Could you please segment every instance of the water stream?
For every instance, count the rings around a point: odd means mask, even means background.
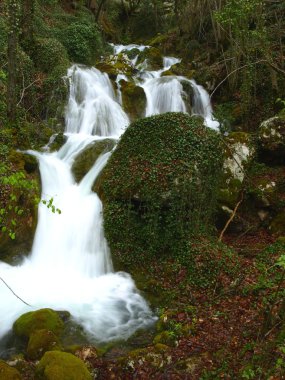
[[[106,164],[112,152],[106,152],[100,156],[91,169],[80,182],[76,183],[71,169],[75,159],[89,144],[96,144],[97,140],[110,139],[117,141],[124,132],[129,123],[129,118],[121,106],[120,87],[116,93],[108,76],[96,69],[74,65],[67,71],[70,93],[66,111],[66,142],[59,151],[53,153],[28,151],[38,158],[40,169],[43,199],[53,198],[55,205],[62,213],[52,213],[43,203],[39,205],[38,222],[31,254],[19,265],[14,267],[0,261],[0,275],[19,296],[32,306],[27,306],[12,294],[4,284],[0,282],[0,338],[11,329],[14,321],[23,313],[45,307],[49,307],[58,310],[68,310],[76,321],[97,341],[101,342],[128,337],[138,329],[148,327],[155,319],[147,303],[136,288],[132,278],[126,273],[114,272],[109,248],[103,232],[102,204],[97,194],[91,190],[94,182]],[[180,60],[166,56],[163,69],[156,71],[139,70],[134,79],[144,90],[147,98],[146,116],[171,111],[187,112],[187,107],[182,82],[187,80],[193,88],[194,94],[192,113],[201,115],[209,127],[217,129],[217,122],[213,120],[209,96],[203,88],[183,77],[161,77],[162,73]],[[133,45],[126,47],[121,45],[113,47],[117,53],[126,49],[131,49]],[[118,84],[120,79],[127,79],[122,76],[116,79]],[[145,47],[139,46],[140,52]],[[131,63],[136,64],[136,58]]]

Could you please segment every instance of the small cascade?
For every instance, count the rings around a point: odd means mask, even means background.
[[[23,313],[45,307],[49,307],[58,310],[68,310],[76,321],[81,324],[95,342],[104,342],[116,339],[126,339],[138,329],[148,327],[155,319],[148,305],[136,288],[134,282],[128,274],[114,272],[109,248],[103,231],[102,203],[97,194],[91,190],[94,182],[106,164],[112,152],[104,152],[78,184],[72,172],[72,166],[76,158],[86,147],[105,139],[113,139],[116,143],[129,124],[129,118],[122,108],[122,98],[120,88],[120,79],[130,80],[122,74],[117,77],[117,94],[114,90],[108,75],[96,69],[73,65],[68,71],[67,75],[70,91],[65,117],[66,123],[65,133],[67,140],[58,152],[48,153],[49,144],[44,147],[44,152],[28,151],[39,160],[42,188],[42,199],[53,199],[53,204],[60,211],[53,213],[41,202],[38,211],[38,222],[31,254],[19,265],[14,267],[0,262],[0,276],[7,282],[14,292],[32,306],[27,306],[12,294],[4,284],[0,283],[1,310],[0,317],[0,337],[6,334],[11,328],[15,320]],[[134,82],[143,88],[147,99],[146,116],[168,112],[187,112],[186,95],[183,88],[183,82],[188,82],[193,90],[192,113],[204,116],[205,124],[217,130],[218,124],[213,118],[209,96],[206,91],[192,80],[174,75],[163,76],[164,72],[181,61],[173,57],[165,57],[162,69],[154,71],[146,70],[147,62],[136,66],[137,56],[131,60],[137,71],[133,78]],[[144,50],[147,46],[133,45],[114,45],[115,54],[133,49]]]

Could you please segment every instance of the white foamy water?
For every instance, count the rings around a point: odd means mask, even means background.
[[[77,321],[98,341],[106,341],[121,338],[126,338],[139,328],[147,327],[154,319],[146,302],[139,293],[131,277],[125,273],[114,273],[108,245],[103,232],[102,204],[98,196],[91,189],[94,182],[107,162],[111,152],[102,154],[91,169],[80,182],[76,183],[71,170],[75,158],[89,145],[105,138],[117,139],[129,123],[128,117],[116,101],[109,78],[95,69],[90,69],[73,66],[68,73],[70,84],[70,95],[66,113],[66,129],[68,140],[58,152],[52,153],[29,152],[37,157],[39,161],[42,185],[42,199],[53,197],[53,205],[60,210],[62,214],[54,213],[43,204],[39,204],[38,223],[31,254],[21,265],[14,267],[0,262],[0,276],[6,281],[16,294],[32,306],[27,306],[14,296],[4,284],[0,283],[1,304],[0,309],[0,337],[11,328],[14,321],[25,312],[45,307],[49,307],[58,310],[68,310]]]
[[[131,277],[125,273],[114,273],[109,248],[104,235],[101,199],[91,190],[94,182],[106,164],[112,152],[106,152],[100,156],[91,169],[79,183],[75,181],[71,168],[76,157],[89,145],[108,138],[117,141],[124,132],[129,123],[128,116],[121,107],[122,98],[119,79],[130,80],[122,74],[116,80],[118,89],[116,94],[108,76],[96,69],[74,65],[68,71],[70,94],[66,110],[66,131],[67,141],[58,152],[48,153],[48,144],[44,153],[30,151],[39,161],[42,185],[42,198],[49,200],[52,196],[54,205],[62,213],[53,213],[43,204],[39,205],[38,222],[31,254],[18,266],[12,266],[0,262],[0,275],[20,298],[31,304],[31,308],[14,296],[4,284],[0,281],[0,337],[10,330],[15,320],[23,313],[45,307],[49,307],[58,310],[68,310],[76,321],[80,323],[96,341],[105,341],[127,338],[138,329],[148,327],[155,319],[147,303],[139,293]],[[181,60],[173,57],[164,57],[162,69],[154,71],[146,70],[147,62],[138,66],[138,71],[133,80],[145,90],[147,105],[145,112],[147,116],[169,112],[188,112],[187,95],[183,88],[183,82],[188,82],[193,90],[192,113],[202,116],[209,127],[217,129],[219,124],[212,118],[212,109],[209,96],[205,89],[192,80],[177,76],[162,76],[163,72]],[[141,51],[147,47],[139,45],[118,45],[114,47],[116,53],[135,48]],[[135,64],[137,56],[131,61]]]

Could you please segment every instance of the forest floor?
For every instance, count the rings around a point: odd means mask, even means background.
[[[285,378],[282,351],[275,341],[280,331],[280,326],[282,322],[272,309],[276,308],[277,303],[269,303],[270,313],[266,312],[264,305],[264,297],[270,299],[269,294],[272,294],[272,289],[259,290],[260,272],[256,264],[256,257],[263,250],[274,243],[274,238],[265,231],[261,230],[253,235],[245,235],[241,237],[231,234],[225,236],[224,242],[238,253],[241,265],[240,275],[235,282],[234,286],[230,286],[217,293],[214,289],[211,293],[195,292],[187,296],[187,292],[181,290],[179,276],[176,272],[173,277],[166,275],[153,264],[156,276],[153,280],[160,283],[174,295],[170,303],[160,313],[160,322],[169,334],[159,335],[160,339],[153,338],[154,332],[138,334],[126,343],[114,346],[102,357],[91,357],[87,359],[97,374],[96,378],[101,379],[241,379],[280,379]]]

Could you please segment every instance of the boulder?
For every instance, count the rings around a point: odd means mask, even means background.
[[[62,320],[58,314],[58,313],[51,309],[41,309],[34,311],[26,313],[21,316],[14,322],[13,329],[16,335],[20,337],[29,338],[31,337],[31,334],[38,330],[44,329],[50,331],[56,335],[61,334],[64,325]]]
[[[266,163],[275,164],[284,164],[285,160],[285,116],[275,116],[261,123],[258,132],[259,156],[259,160]]]
[[[42,358],[36,368],[37,379],[42,380],[92,380],[92,377],[83,361],[71,354],[63,352],[55,351],[48,351]]]
[[[22,377],[18,370],[10,366],[2,360],[0,360],[0,379],[7,380],[21,380],[22,378]]]
[[[219,203],[222,209],[226,212],[231,211],[235,206],[239,199],[241,189],[245,178],[245,174],[253,160],[255,153],[255,149],[250,135],[244,132],[233,132],[224,139],[223,155],[224,153],[223,176],[222,185],[219,191]]]
[[[54,350],[58,351],[62,350],[62,348],[58,337],[51,331],[45,329],[41,329],[33,332],[30,336],[26,352],[29,359],[35,360],[41,358],[46,351],[54,351]]]
[[[146,96],[144,91],[142,87],[136,85],[132,82],[121,80],[120,82],[122,95],[123,107],[125,111],[130,117],[132,121],[137,119],[143,116],[146,106]]]

